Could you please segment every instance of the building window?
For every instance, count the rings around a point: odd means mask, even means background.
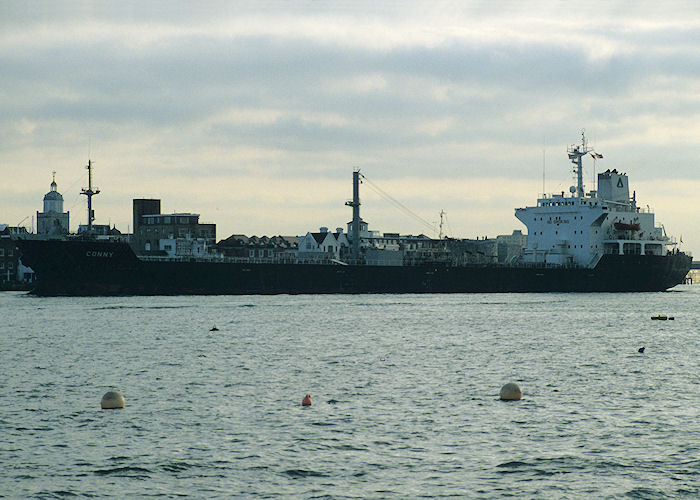
[[[171,217],[167,216],[163,218],[164,224],[170,224],[171,222],[170,218]]]
[[[2,248],[0,248],[0,257],[4,256],[4,249]]]

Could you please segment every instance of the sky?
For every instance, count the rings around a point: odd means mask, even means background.
[[[0,223],[30,226],[56,171],[56,182],[71,216],[71,231],[86,223],[86,201],[79,190],[87,185],[86,161],[93,162],[95,223],[114,225],[124,233],[132,228],[132,198],[160,198],[163,213],[199,213],[201,222],[216,222],[218,240],[231,235],[301,235],[322,227],[344,227],[351,217],[352,171],[357,168],[370,181],[361,185],[362,217],[378,231],[432,235],[444,209],[447,234],[454,237],[494,236],[525,228],[514,216],[514,208],[534,205],[540,194],[565,191],[576,182],[565,149],[580,141],[582,129],[602,160],[584,163],[586,189],[593,188],[593,173],[610,168],[627,173],[640,206],[650,206],[669,235],[684,240],[680,248],[700,254],[700,2],[669,2],[575,1],[521,2],[415,1],[216,1],[60,2],[0,2]],[[378,192],[387,193],[417,216],[398,209]]]

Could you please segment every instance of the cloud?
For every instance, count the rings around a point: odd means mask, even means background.
[[[15,200],[3,212],[12,221],[38,210],[52,170],[59,171],[59,190],[80,176],[89,153],[97,161],[96,176],[104,191],[95,200],[97,211],[124,226],[129,223],[132,197],[159,195],[164,205],[209,215],[225,232],[286,233],[338,223],[318,220],[318,212],[345,218],[338,195],[357,166],[409,205],[434,214],[444,207],[451,215],[453,227],[487,233],[489,228],[518,227],[511,209],[533,201],[540,188],[543,148],[552,185],[566,190],[572,181],[564,147],[578,141],[581,127],[606,158],[603,166],[628,171],[633,184],[673,177],[692,184],[698,180],[700,74],[700,10],[691,3],[640,3],[630,10],[622,3],[509,2],[493,4],[451,2],[423,3],[226,2],[70,3],[39,2],[32,8],[7,2],[0,7],[0,68],[4,80],[0,95],[0,172],[5,180],[2,199]],[[407,224],[377,214],[383,230],[412,230]],[[457,196],[451,186],[467,186],[481,198]]]

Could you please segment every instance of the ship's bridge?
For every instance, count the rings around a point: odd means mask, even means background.
[[[516,217],[528,227],[527,243],[523,257],[525,261],[550,264],[587,266],[595,255],[603,252],[602,237],[602,225],[608,215],[608,208],[596,197],[566,197],[562,194],[545,196],[537,200],[537,206],[516,209]]]
[[[570,197],[564,194],[546,195],[538,199],[536,206],[516,209],[515,216],[528,227],[527,243],[522,259],[527,262],[590,267],[594,266],[603,254],[650,255],[665,255],[668,247],[676,242],[666,236],[662,227],[655,227],[653,211],[636,206],[636,194],[629,198],[628,181],[626,174],[608,171],[598,175],[598,190],[589,192],[582,196],[577,196],[574,188]]]

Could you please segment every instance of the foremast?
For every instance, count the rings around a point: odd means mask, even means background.
[[[344,204],[353,208],[353,215],[351,225],[352,249],[352,258],[357,262],[360,260],[360,224],[361,220],[360,215],[360,204],[361,206],[359,195],[360,171],[358,168],[357,170],[353,171],[353,197],[352,201],[348,201]]]
[[[96,187],[93,191],[92,182],[92,166],[90,158],[86,167],[88,171],[88,188],[83,188],[80,193],[87,196],[88,225],[88,231],[92,231],[92,222],[95,220],[94,211],[92,208],[92,196],[99,194],[100,190]]]

